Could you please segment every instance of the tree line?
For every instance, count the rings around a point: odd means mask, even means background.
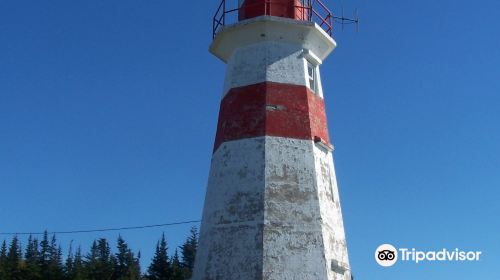
[[[76,248],[70,245],[67,255],[63,256],[61,247],[58,243],[55,235],[50,236],[46,231],[41,240],[29,235],[26,245],[22,249],[19,238],[15,236],[8,242],[4,239],[0,248],[0,280],[186,280],[191,278],[198,241],[198,234],[197,229],[193,227],[185,242],[169,257],[167,242],[164,233],[157,243],[155,254],[145,272],[143,273],[139,262],[140,258],[140,252],[136,253],[131,250],[123,238],[119,236],[116,242],[116,253],[112,252],[109,242],[103,238],[95,240],[91,245],[88,253],[83,254],[80,247]]]

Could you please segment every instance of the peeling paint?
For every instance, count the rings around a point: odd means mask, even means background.
[[[308,59],[314,56],[317,67],[337,44],[320,27],[308,22],[274,17],[259,17],[224,28],[216,37],[210,49],[218,57],[228,63],[203,213],[198,250],[192,280],[350,280],[350,270],[339,198],[320,77],[318,69],[315,92],[308,88],[309,80],[307,71]]]
[[[344,279],[342,275],[332,270],[332,261],[348,265],[348,259],[340,206],[334,202],[338,200],[332,155],[316,147],[315,141],[266,136],[226,142],[214,153],[208,187],[200,236],[200,247],[196,260],[194,279],[264,279],[331,280]]]

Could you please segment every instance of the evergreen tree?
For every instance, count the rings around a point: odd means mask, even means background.
[[[184,280],[186,279],[183,274],[182,264],[180,261],[178,253],[178,251],[176,248],[172,261],[172,271],[171,280]]]
[[[84,263],[83,260],[80,247],[78,247],[74,256],[71,274],[67,277],[68,279],[75,280],[82,280],[86,279]]]
[[[7,246],[5,238],[2,243],[2,246],[0,248],[0,261],[5,261],[5,259],[7,256]]]
[[[73,252],[73,247],[72,242],[71,240],[70,244],[64,267],[65,280],[66,279],[68,280],[76,278],[75,277],[75,258]]]
[[[35,280],[42,279],[42,274],[40,264],[40,254],[38,240],[30,235],[28,239],[27,245],[25,251],[25,268],[23,272],[23,277],[26,279]]]
[[[42,273],[42,279],[59,280],[64,280],[64,271],[62,257],[62,252],[60,246],[57,245],[57,241],[55,236],[53,234],[49,242],[48,233],[44,231],[44,236],[42,241],[40,243],[40,258],[39,262]]]
[[[192,227],[190,231],[190,235],[185,242],[181,247],[182,257],[182,266],[183,272],[185,279],[191,279],[192,273],[194,266],[195,258],[198,245],[198,232],[196,227]]]
[[[116,254],[116,258],[115,275],[116,279],[121,280],[140,280],[140,267],[138,258],[135,257],[131,249],[127,248],[129,247],[120,235],[117,242],[117,247],[118,251]]]
[[[21,250],[17,236],[14,236],[9,247],[5,262],[5,273],[6,279],[13,280],[23,280],[22,276],[21,267],[22,257]]]
[[[49,236],[46,230],[40,242],[34,236],[29,236],[25,250],[21,250],[19,239],[15,235],[9,245],[4,239],[0,247],[0,280],[138,280],[142,279],[155,280],[183,280],[191,278],[198,244],[198,234],[197,229],[193,227],[189,236],[179,250],[176,249],[172,257],[168,256],[167,242],[164,233],[157,243],[155,254],[148,268],[147,273],[141,279],[140,260],[140,251],[136,256],[122,237],[118,237],[116,254],[112,254],[108,242],[103,238],[94,241],[88,254],[83,259],[80,247],[73,254],[73,246],[71,242],[65,261],[62,255],[61,248],[57,243],[55,235]]]
[[[167,244],[164,233],[161,239],[157,244],[155,254],[151,263],[148,269],[147,279],[154,280],[170,280],[172,275],[171,268],[171,264],[169,260],[167,250]]]
[[[7,241],[3,240],[2,245],[0,249],[0,261],[5,261],[5,259],[7,255],[7,247],[6,242]]]
[[[48,279],[49,275],[48,269],[49,271],[50,253],[50,244],[47,231],[44,231],[43,237],[40,243],[39,265],[41,271],[42,279]]]
[[[72,274],[74,270],[74,260],[73,262],[74,257],[72,251],[72,245],[70,244],[69,250],[66,259],[64,267],[65,279],[73,279]]]
[[[86,257],[84,264],[85,273],[84,273],[87,278],[89,278],[94,274],[91,272],[95,271],[98,266],[99,261],[98,258],[98,251],[97,242],[98,241],[94,240],[90,248],[90,250]]]
[[[94,241],[90,250],[90,252],[86,258],[87,258],[85,266],[86,274],[86,279],[93,280],[100,280],[113,279],[114,274],[115,258],[111,255],[111,251],[108,242],[103,237],[97,241]]]
[[[3,240],[2,245],[0,249],[0,279],[6,279],[6,269],[7,251],[7,245],[5,240]]]

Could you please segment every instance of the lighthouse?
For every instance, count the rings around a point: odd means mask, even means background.
[[[331,36],[333,15],[321,1],[277,0],[240,0],[232,10],[227,5],[226,0],[222,0],[214,20],[214,38],[209,51],[226,64],[226,71],[200,232],[199,244],[192,280],[352,280],[333,158],[334,149],[328,131],[323,89],[319,67],[337,45]]]

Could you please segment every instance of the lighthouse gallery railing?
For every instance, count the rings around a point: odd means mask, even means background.
[[[315,22],[327,32],[331,37],[333,29],[333,14],[321,0],[304,0],[302,5],[294,5],[293,8],[301,12],[300,19]],[[213,18],[213,36],[214,38],[221,29],[227,24],[231,24],[237,22],[240,9],[247,8],[250,6],[240,7],[237,1],[225,0],[221,0],[217,10]],[[272,7],[276,5],[282,5],[283,1],[264,0],[264,15],[272,15]],[[228,8],[228,1],[237,6],[237,8]],[[256,5],[263,5],[260,3]]]

